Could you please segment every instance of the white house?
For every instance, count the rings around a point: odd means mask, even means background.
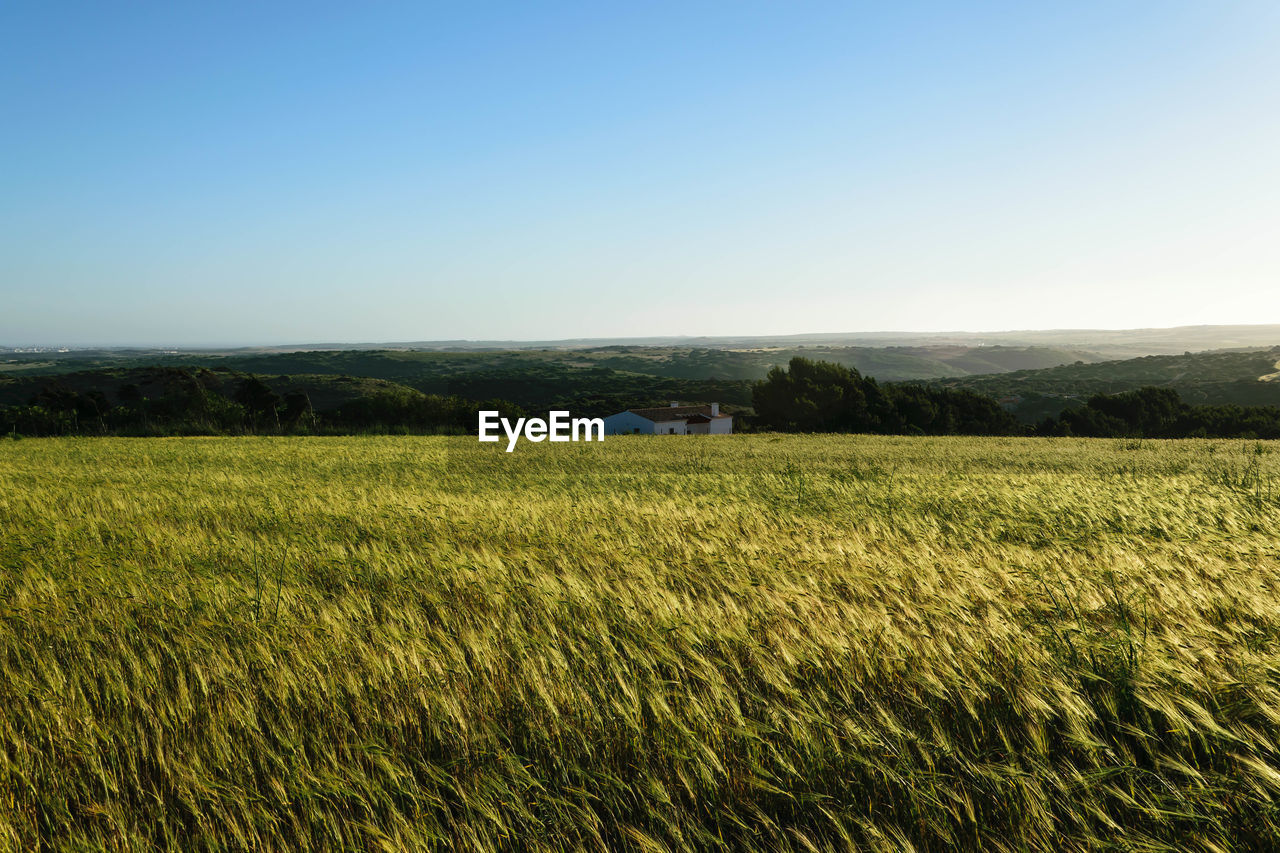
[[[667,407],[630,409],[604,418],[605,435],[630,434],[732,434],[733,416],[720,413],[718,402],[707,405],[681,406],[676,402]]]

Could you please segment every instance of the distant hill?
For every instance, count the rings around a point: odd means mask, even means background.
[[[193,378],[212,393],[231,398],[240,384],[253,377],[278,395],[305,394],[315,412],[330,411],[356,401],[387,395],[414,400],[428,394],[478,401],[502,400],[530,410],[565,408],[583,415],[606,415],[631,406],[663,405],[672,400],[723,403],[729,413],[751,407],[751,386],[746,380],[697,380],[639,374],[594,367],[578,367],[554,363],[491,363],[487,360],[450,371],[425,359],[428,369],[421,370],[422,352],[404,360],[382,354],[343,353],[331,359],[327,353],[309,357],[264,356],[261,363],[249,358],[232,369],[222,362],[215,369],[191,363],[109,368],[50,374],[0,375],[0,408],[38,403],[43,398],[100,394],[105,404],[115,406],[140,396],[157,399],[185,393]],[[408,377],[410,382],[340,372],[347,368]],[[458,368],[456,361],[445,366]]]
[[[795,356],[838,363],[884,381],[905,381],[1043,367],[1082,360],[1092,362],[1104,360],[1104,356],[1093,352],[1024,347],[972,347],[954,346],[881,348],[808,346],[793,348],[766,348],[750,350],[721,350],[705,348],[674,348],[610,347],[579,351],[574,354],[585,361],[623,370],[689,378],[733,378],[754,380],[764,378],[772,366],[784,366]]]
[[[531,410],[564,407],[585,414],[606,414],[630,406],[659,404],[667,400],[722,403],[739,411],[751,406],[751,384],[797,356],[840,364],[883,382],[928,382],[942,387],[961,388],[996,397],[1025,421],[1040,420],[1097,393],[1115,393],[1149,385],[1175,388],[1188,403],[1280,404],[1280,380],[1263,382],[1258,377],[1280,373],[1280,326],[1209,326],[1121,331],[1093,330],[936,334],[884,333],[774,337],[651,339],[663,345],[603,341],[517,342],[427,342],[360,349],[342,345],[192,351],[133,349],[112,349],[0,353],[0,406],[25,404],[49,377],[60,375],[112,397],[112,388],[138,382],[119,378],[124,372],[167,367],[260,376],[277,393],[307,393],[318,410],[377,393],[380,381],[420,394],[453,396],[469,400],[503,399]]]
[[[1147,386],[1165,387],[1175,389],[1186,403],[1194,404],[1280,405],[1280,383],[1272,376],[1280,371],[1280,345],[1261,350],[1190,353],[1181,355],[1151,356],[1089,364],[1074,364],[989,375],[948,378],[935,382],[938,386],[970,390],[999,398],[1025,421],[1053,415],[1098,393],[1111,394]]]
[[[700,347],[613,346],[578,349],[541,349],[445,351],[435,350],[341,350],[323,351],[192,353],[121,351],[91,351],[51,354],[12,354],[0,360],[0,376],[44,375],[92,370],[155,366],[222,368],[252,373],[362,376],[402,382],[425,392],[444,393],[454,384],[479,375],[555,376],[572,382],[574,371],[601,369],[675,379],[698,380],[755,380],[763,378],[773,366],[786,365],[794,355],[835,362],[885,381],[916,380],[1036,368],[1082,361],[1090,363],[1108,358],[1099,352],[1056,348],[995,346],[835,347],[818,345],[784,348],[767,347],[737,350]]]
[[[1075,329],[968,332],[921,332],[897,331],[754,336],[661,336],[637,338],[592,338],[532,341],[506,340],[450,340],[395,342],[289,344],[231,348],[143,348],[133,347],[77,348],[62,352],[56,347],[47,347],[38,352],[18,352],[0,345],[0,370],[6,370],[5,355],[34,363],[55,364],[68,358],[101,359],[133,359],[167,355],[255,356],[305,352],[398,350],[403,351],[472,352],[545,350],[574,351],[608,348],[652,348],[682,350],[793,350],[797,348],[925,349],[942,348],[986,349],[991,348],[1063,350],[1092,352],[1109,359],[1227,349],[1258,349],[1280,345],[1280,324],[1258,325],[1211,325],[1119,330]],[[1023,363],[1019,368],[1035,367]]]
[[[632,347],[742,349],[813,347],[862,348],[958,346],[963,347],[1031,347],[1099,351],[1111,358],[1235,348],[1256,348],[1280,345],[1280,324],[1262,325],[1211,325],[1115,330],[1073,329],[972,332],[922,332],[896,331],[755,336],[663,336],[632,338],[590,338],[532,341],[504,340],[463,340],[346,344],[329,343],[284,347],[265,347],[263,351],[309,351],[353,349],[419,349],[448,351],[489,350],[552,349],[568,350],[618,346]]]
[[[0,407],[26,405],[44,391],[61,390],[78,394],[101,393],[110,404],[119,404],[128,394],[126,387],[144,397],[161,398],[189,380],[186,371],[166,367],[143,367],[84,371],[62,374],[7,377],[0,374]],[[333,409],[353,400],[381,393],[420,393],[405,386],[379,379],[362,377],[296,374],[258,377],[274,392],[282,396],[293,393],[305,393],[317,411]],[[222,369],[198,371],[197,376],[208,390],[230,396],[236,385],[254,374]]]

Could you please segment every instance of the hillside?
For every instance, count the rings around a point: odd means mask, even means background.
[[[225,369],[188,371],[178,368],[149,367],[106,369],[45,376],[0,377],[0,407],[25,405],[44,395],[67,393],[80,395],[101,394],[112,405],[134,397],[158,399],[172,394],[195,378],[205,390],[226,397],[234,396],[236,387],[254,374]],[[307,395],[311,405],[317,411],[333,409],[353,400],[382,393],[420,393],[413,389],[386,380],[362,377],[295,374],[297,375],[258,376],[272,391],[281,396],[298,393]]]
[[[127,387],[134,396],[162,397],[198,375],[204,389],[231,398],[246,377],[257,377],[277,396],[303,395],[317,414],[332,411],[356,401],[391,396],[417,406],[425,394],[471,401],[500,400],[533,412],[563,407],[584,415],[603,415],[636,405],[660,405],[670,400],[721,402],[729,411],[742,412],[752,408],[752,383],[794,355],[853,368],[880,381],[929,381],[931,387],[968,391],[995,398],[1025,423],[1036,423],[1099,394],[1113,394],[1148,386],[1171,388],[1188,404],[1280,405],[1280,346],[1265,350],[1210,352],[1107,361],[1087,352],[1014,347],[848,348],[811,347],[799,350],[723,350],[635,347],[605,347],[585,350],[514,350],[490,352],[362,351],[355,350],[225,355],[165,354],[114,359],[115,366],[69,372],[37,370],[0,372],[0,408],[77,395],[100,395],[111,405],[119,404]],[[57,368],[97,363],[102,360],[66,358],[55,362]],[[161,362],[147,366],[124,366],[136,358]],[[1030,362],[1038,369],[1011,369]],[[1079,355],[1073,364],[1059,363]]]
[[[1095,394],[1112,394],[1149,386],[1175,389],[1185,402],[1192,404],[1280,405],[1280,384],[1267,377],[1279,370],[1280,346],[1260,350],[1192,353],[1180,355],[1154,356],[1090,364],[1073,364],[1034,370],[1024,370],[992,375],[951,378],[932,383],[939,386],[973,391],[1001,399],[1022,419],[1029,421],[1052,415]]]
[[[112,400],[119,386],[138,383],[130,371],[172,369],[258,376],[278,394],[305,393],[317,412],[381,392],[451,396],[473,401],[500,399],[529,410],[564,408],[596,416],[632,406],[660,404],[668,400],[717,401],[738,412],[751,408],[751,384],[797,356],[852,368],[881,382],[929,382],[937,387],[967,390],[997,398],[1024,423],[1038,422],[1099,393],[1110,394],[1152,385],[1174,389],[1189,404],[1280,405],[1280,382],[1258,380],[1280,372],[1280,346],[1115,358],[1107,355],[1130,348],[1160,348],[1176,343],[1229,343],[1270,339],[1274,326],[1094,332],[1000,333],[995,344],[961,336],[922,335],[918,345],[844,346],[809,336],[804,344],[783,346],[770,339],[704,339],[708,346],[623,344],[486,349],[477,347],[292,350],[272,348],[189,352],[136,349],[8,353],[0,357],[0,406],[27,404],[57,377],[77,391],[98,390]],[[1059,343],[1055,346],[1027,345],[1025,340]]]
[[[606,415],[634,405],[664,405],[672,399],[722,403],[727,414],[743,411],[752,402],[749,382],[674,379],[596,368],[577,368],[548,364],[512,370],[473,371],[457,378],[422,383],[426,390],[380,378],[320,373],[255,373],[219,368],[163,366],[103,369],[61,374],[0,377],[0,424],[6,432],[40,435],[71,434],[232,434],[261,431],[348,432],[372,429],[419,430],[462,430],[474,427],[476,409],[496,407],[516,416],[523,410],[567,409],[581,415]],[[294,366],[325,368],[323,364],[298,365]]]
[[[1033,347],[939,345],[926,346],[858,347],[809,346],[785,348],[721,349],[705,347],[655,347],[630,345],[575,349],[530,349],[443,351],[393,349],[274,352],[179,353],[162,351],[99,351],[9,354],[0,360],[0,376],[45,375],[96,369],[153,366],[222,368],[257,374],[326,374],[370,377],[403,383],[428,393],[448,393],[456,383],[467,384],[480,379],[487,384],[506,376],[522,383],[544,376],[568,383],[560,391],[570,396],[591,369],[687,380],[756,380],[764,377],[772,366],[784,365],[794,356],[832,361],[885,381],[904,381],[1039,368],[1081,361],[1102,362],[1106,356],[1087,350]],[[621,377],[614,377],[616,385],[626,384]]]

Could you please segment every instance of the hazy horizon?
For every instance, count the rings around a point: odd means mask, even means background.
[[[274,349],[297,347],[315,348],[326,347],[381,346],[478,345],[507,344],[527,346],[533,344],[571,344],[581,342],[614,342],[619,343],[657,341],[743,341],[847,339],[970,338],[989,337],[1071,335],[1112,335],[1206,330],[1223,334],[1229,331],[1259,333],[1272,329],[1277,335],[1273,345],[1280,345],[1280,324],[1255,323],[1251,324],[1194,324],[1178,326],[1147,326],[1116,328],[1068,328],[968,330],[960,329],[884,329],[841,331],[817,331],[773,334],[679,335],[662,334],[619,336],[590,335],[567,338],[445,338],[406,340],[309,340],[281,341],[277,340],[201,341],[179,344],[170,341],[78,342],[55,341],[29,342],[0,341],[0,350],[45,348],[94,349],[172,349],[181,350],[251,348]]]
[[[814,327],[880,329],[1113,329],[1280,320],[1280,27],[1280,6],[1263,2],[1092,2],[1056,7],[1015,4],[657,4],[610,8],[588,3],[348,6],[317,4],[98,7],[19,2],[0,8],[1,106],[13,131],[0,139],[0,339],[12,346],[245,346],[271,342],[485,340],[799,335]]]

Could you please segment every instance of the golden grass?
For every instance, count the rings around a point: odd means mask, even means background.
[[[1280,456],[1260,443],[770,436],[703,438],[625,437],[587,445],[522,444],[513,455],[467,438],[75,439],[0,441],[0,849],[919,850],[1280,849],[1280,492],[1272,493]]]

